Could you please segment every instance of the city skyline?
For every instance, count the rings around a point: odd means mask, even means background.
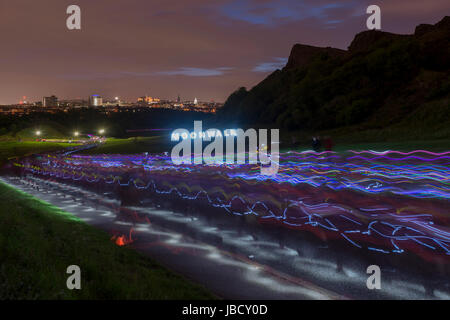
[[[94,3],[84,0],[75,2],[48,0],[45,5],[21,0],[6,4],[0,4],[0,37],[4,45],[0,53],[2,72],[0,79],[0,105],[17,104],[25,95],[28,101],[41,101],[43,96],[55,95],[63,99],[85,98],[96,93],[106,97],[119,96],[128,102],[145,94],[175,100],[178,94],[188,100],[214,101],[222,102],[240,86],[252,87],[276,69],[284,66],[293,45],[297,43],[346,49],[356,33],[366,30],[366,7],[373,2],[363,1],[262,0],[222,0],[213,2],[204,0],[184,1],[141,0],[98,1]],[[413,33],[416,25],[423,23],[435,23],[450,11],[450,2],[443,0],[420,1],[414,0],[407,3],[400,1],[379,2],[382,12],[382,31],[407,34]],[[73,3],[80,6],[82,15],[81,30],[67,30],[66,25],[66,8]]]
[[[110,102],[137,103],[135,102],[146,101],[151,100],[151,102],[158,102],[162,101],[173,102],[179,102],[186,103],[190,102],[195,103],[199,102],[214,103],[222,103],[212,100],[201,100],[196,97],[192,99],[182,99],[180,95],[178,95],[175,97],[160,97],[156,95],[152,95],[144,94],[137,97],[133,97],[130,99],[124,99],[117,95],[109,96],[105,96],[98,94],[92,94],[86,97],[79,96],[75,97],[59,97],[53,93],[49,95],[42,95],[40,99],[35,100],[29,99],[25,96],[21,97],[21,98],[18,102],[4,105],[3,106],[30,105],[34,105],[42,103],[45,107],[45,100],[53,98],[57,100],[53,101],[63,102],[74,101],[83,101],[87,103],[94,97],[98,97],[104,101]]]

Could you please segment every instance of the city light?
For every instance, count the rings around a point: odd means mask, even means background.
[[[99,132],[99,134],[104,134],[105,130],[104,129],[100,129]]]
[[[75,133],[74,131],[74,136],[79,136],[79,132],[77,130]]]
[[[37,130],[36,133],[37,136],[40,136],[41,135],[41,131]]]

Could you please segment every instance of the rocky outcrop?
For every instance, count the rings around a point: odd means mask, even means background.
[[[347,51],[330,47],[319,47],[301,44],[296,44],[292,49],[287,64],[285,68],[288,69],[303,67],[307,65],[316,57],[320,54],[326,54],[332,57],[342,57],[349,54],[367,53],[384,41],[386,46],[387,45],[402,38],[412,38],[410,37],[423,38],[431,35],[434,38],[438,37],[440,42],[442,37],[448,35],[450,41],[450,17],[446,16],[441,21],[434,25],[428,24],[422,24],[416,27],[414,35],[402,35],[376,30],[364,31],[356,35],[349,47]]]
[[[421,24],[416,27],[414,35],[418,37],[419,37],[429,32],[433,31],[434,27],[433,25],[429,24]]]
[[[332,57],[337,57],[344,56],[347,52],[344,50],[328,47],[324,48],[300,44],[296,44],[292,49],[289,58],[288,62],[285,68],[288,69],[297,68],[305,66],[311,62],[314,58],[320,54],[326,54]]]
[[[407,35],[402,35],[386,32],[375,30],[371,30],[369,31],[365,31],[360,33],[356,35],[354,39],[349,46],[349,50],[351,54],[366,52],[372,50],[376,45],[382,41],[389,43],[397,40],[403,37],[410,37]]]

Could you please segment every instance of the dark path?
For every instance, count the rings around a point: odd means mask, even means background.
[[[176,211],[153,207],[121,207],[120,202],[108,194],[100,195],[74,186],[43,180],[31,176],[23,179],[15,178],[2,178],[3,181],[77,216],[93,226],[103,229],[126,240],[130,238],[130,229],[133,241],[130,245],[168,267],[205,286],[221,297],[235,299],[331,299],[354,298],[381,299],[450,299],[449,283],[442,282],[437,284],[431,279],[409,274],[377,259],[368,262],[366,257],[355,256],[351,251],[332,248],[327,245],[304,238],[290,237],[289,232],[280,236],[278,230],[261,230],[234,218],[225,216],[220,219],[212,219],[188,209]],[[383,277],[382,290],[368,290],[366,286],[367,275],[365,270],[372,263],[380,265]]]

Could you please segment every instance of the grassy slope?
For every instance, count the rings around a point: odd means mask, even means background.
[[[125,154],[142,153],[146,152],[153,153],[170,152],[171,148],[168,137],[157,136],[155,137],[140,137],[125,139],[118,139],[110,138],[103,144],[96,148],[87,150],[81,153],[88,154]]]
[[[147,258],[128,248],[118,247],[111,242],[108,234],[89,226],[68,213],[8,186],[0,183],[0,270],[0,299],[199,299],[212,297],[207,291],[168,271]],[[0,143],[0,164],[9,158],[34,153],[54,151],[75,144],[40,142],[4,142]],[[66,268],[72,264],[80,265],[82,274],[82,290],[68,290],[65,285],[67,277]],[[119,145],[132,140],[114,141]]]
[[[72,147],[77,144],[61,143],[47,142],[25,141],[21,142],[13,141],[0,141],[0,163],[8,159],[8,158],[22,156],[34,153],[49,152],[58,150],[67,147]]]
[[[450,140],[443,139],[427,140],[415,140],[376,142],[362,142],[358,139],[333,138],[335,146],[332,150],[340,152],[350,150],[354,150],[358,151],[365,150],[383,151],[390,150],[394,150],[406,152],[417,150],[426,150],[436,152],[448,151],[450,148]],[[107,143],[96,148],[87,150],[83,153],[90,154],[130,154],[147,152],[152,153],[157,153],[166,151],[170,153],[172,145],[166,142],[165,137],[142,138],[141,137],[136,140],[134,138],[126,139],[108,139]],[[308,135],[293,133],[292,136],[296,136],[298,143],[293,147],[290,142],[290,135],[281,136],[281,151],[287,151],[292,150],[303,151],[312,149],[309,140],[312,135]],[[204,142],[204,148],[208,142]]]
[[[0,213],[0,299],[192,299],[213,298],[207,291],[168,271],[149,259],[128,248],[117,246],[111,242],[108,234],[91,227],[71,215],[0,182],[0,200],[2,205]],[[66,269],[71,264],[80,265],[82,277],[82,290],[67,290],[66,285],[67,276]]]
[[[16,133],[15,137],[18,138],[24,139],[35,138],[36,136],[36,131],[40,130],[42,138],[47,138],[45,139],[54,138],[66,138],[65,135],[55,128],[56,124],[51,125],[53,126],[48,125],[44,125],[38,126],[35,128],[29,128],[23,129]],[[60,127],[60,125],[57,126]]]

